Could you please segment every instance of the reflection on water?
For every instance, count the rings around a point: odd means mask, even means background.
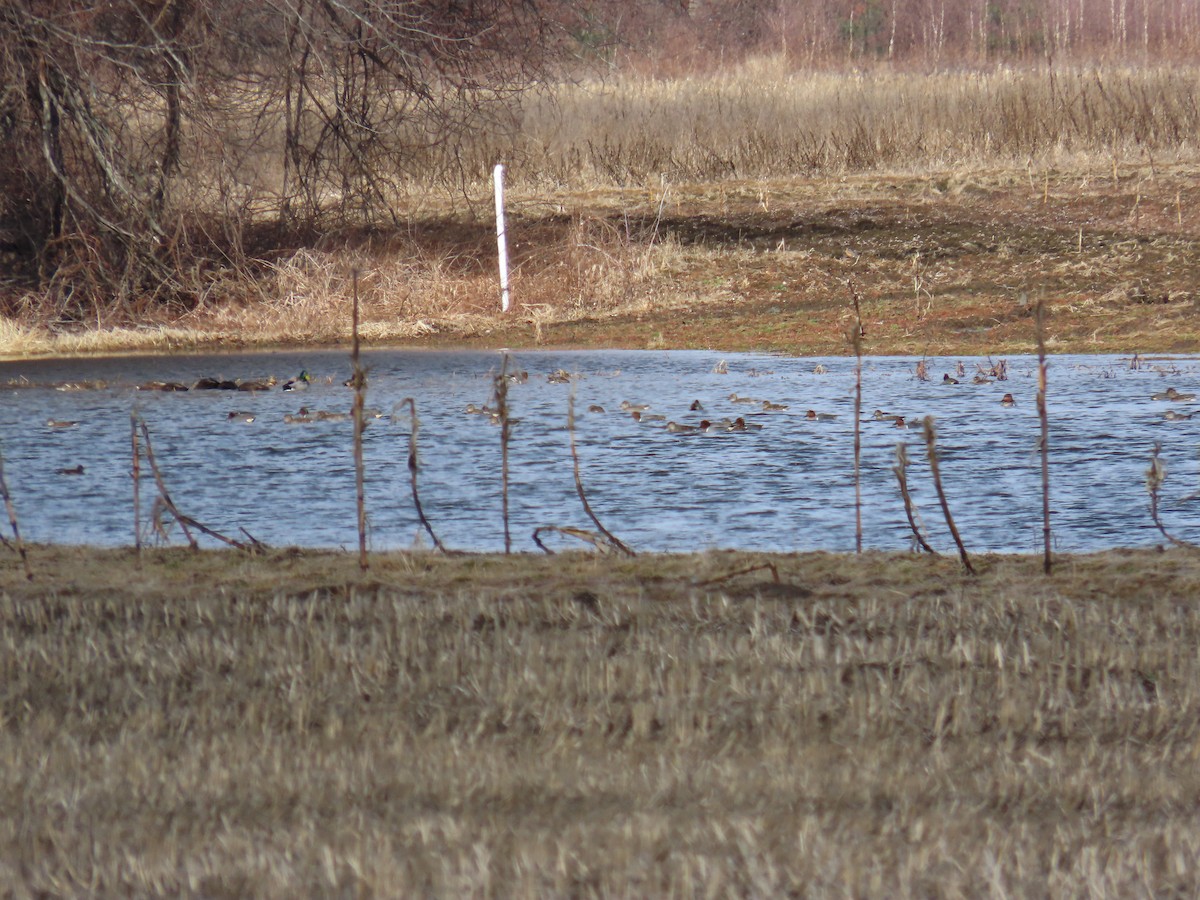
[[[566,422],[571,384],[549,377],[561,369],[574,376],[581,477],[594,511],[607,528],[638,551],[685,551],[715,546],[771,551],[854,548],[853,421],[854,361],[702,352],[519,352],[509,364],[530,378],[511,385],[510,518],[515,550],[535,550],[530,534],[541,525],[591,527],[575,492]],[[357,543],[351,423],[331,420],[285,425],[300,409],[346,412],[351,402],[345,353],[320,352],[0,363],[0,384],[7,385],[0,421],[5,468],[24,536],[29,540],[118,545],[133,543],[130,412],[144,416],[172,497],[183,512],[231,536],[242,528],[272,546],[352,547]],[[875,408],[916,419],[931,413],[938,421],[943,480],[959,528],[970,551],[1037,551],[1042,540],[1035,359],[1008,358],[1008,381],[971,384],[981,359],[930,359],[928,382],[915,379],[913,358],[869,358],[863,368],[862,479],[864,539],[869,548],[906,549],[911,538],[891,468],[898,439],[909,444],[911,488],[934,546],[953,549],[929,479],[921,433],[869,418]],[[1189,393],[1200,388],[1200,363],[1194,358],[1162,359],[1133,370],[1122,357],[1053,357],[1049,371],[1053,529],[1059,550],[1146,545],[1162,540],[1149,517],[1144,474],[1156,441],[1169,468],[1163,519],[1174,532],[1200,540],[1200,501],[1184,500],[1197,490],[1196,419],[1164,420],[1167,409],[1200,412],[1200,404],[1150,399],[1170,385]],[[369,370],[368,404],[386,410],[413,396],[420,416],[420,493],[425,512],[441,540],[451,549],[503,549],[499,430],[486,416],[464,412],[468,404],[487,405],[501,358],[496,352],[371,352],[363,355]],[[408,414],[373,421],[364,436],[371,543],[375,549],[405,548],[422,539],[408,484]],[[278,380],[270,391],[137,391],[148,381],[194,382],[205,377]],[[688,425],[741,416],[757,431],[708,433],[669,433],[657,416]],[[303,392],[280,389],[303,368],[315,378]],[[622,402],[648,405],[641,424],[620,408]],[[958,386],[941,383],[962,361],[966,375]],[[88,384],[85,390],[59,390],[62,383]],[[1006,391],[1016,398],[1012,409],[1000,404]],[[807,409],[836,417],[806,418]],[[788,409],[763,410],[762,400]]]

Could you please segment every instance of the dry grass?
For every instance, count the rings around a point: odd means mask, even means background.
[[[16,318],[0,320],[0,353],[11,355],[348,342],[351,269],[364,273],[362,337],[373,343],[589,344],[772,349],[808,353],[845,353],[843,312],[833,301],[851,276],[862,289],[868,353],[1027,352],[1033,348],[1030,318],[1020,296],[1047,297],[1047,346],[1054,351],[1192,350],[1200,196],[1194,176],[1200,115],[1200,89],[1195,68],[1020,69],[984,73],[801,75],[762,59],[735,71],[668,81],[632,78],[558,88],[530,104],[509,168],[513,312],[500,316],[489,186],[482,181],[495,159],[494,136],[481,136],[480,148],[458,147],[479,179],[453,200],[420,184],[396,199],[397,227],[331,226],[305,241],[265,243],[273,199],[255,167],[270,167],[270,156],[257,151],[230,162],[230,179],[263,192],[223,212],[234,231],[260,235],[261,251],[224,268],[179,274],[196,288],[194,309],[143,316],[133,329],[68,328],[38,320],[36,297],[13,300]]]
[[[10,554],[0,572],[0,806],[0,891],[11,894],[253,896],[416,894],[467,896],[1009,896],[1192,896],[1199,890],[1196,757],[1200,746],[1199,559],[1180,550],[1064,557],[1048,579],[1036,558],[979,558],[980,577],[967,579],[953,560],[882,554],[770,556],[724,553],[643,558],[379,555],[364,574],[351,555],[282,552],[264,558],[170,550],[147,553],[32,547],[33,585]],[[768,559],[778,568],[780,584],[753,573],[719,580]]]

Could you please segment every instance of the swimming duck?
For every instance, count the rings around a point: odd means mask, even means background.
[[[283,421],[287,424],[309,424],[315,422],[315,419],[309,415],[307,409],[303,408],[296,414],[284,414]]]
[[[666,426],[666,430],[671,433],[682,434],[692,434],[696,433],[700,430],[697,426],[691,425],[681,424],[674,421],[669,421]]]
[[[335,412],[323,410],[316,411],[315,418],[319,421],[333,421],[335,422],[348,421],[351,417],[349,413],[341,412]]]
[[[952,385],[956,385],[960,383],[957,378],[952,378],[947,372],[943,378],[943,384]]]
[[[1182,393],[1173,387],[1169,387],[1164,391],[1153,394],[1151,399],[1159,401],[1166,400],[1181,402],[1189,402],[1195,400],[1195,395]]]
[[[193,385],[193,389],[198,390],[236,390],[238,387],[238,382],[231,380],[226,380],[209,377],[203,377]]]
[[[587,411],[589,413],[604,413],[606,409],[602,406],[597,404],[592,404],[588,406]]]
[[[689,411],[704,411],[704,407],[699,399],[695,399],[689,407]]]
[[[79,421],[67,420],[63,420],[49,419],[45,422],[47,427],[59,429],[74,427],[78,425]]]
[[[1163,415],[1164,420],[1173,421],[1186,420],[1191,419],[1193,414],[1187,413],[1183,413],[1173,410],[1167,410]]]
[[[151,381],[136,387],[140,391],[151,391],[170,392],[189,391],[188,387],[182,384],[174,382]]]
[[[642,412],[649,409],[649,404],[633,404],[626,400],[620,402],[620,407],[623,411],[630,412]]]
[[[84,466],[81,464],[71,468],[61,468],[57,470],[57,474],[67,476],[82,476],[85,472]]]
[[[789,407],[787,404],[777,403],[765,400],[761,403],[763,411],[786,411]]]
[[[568,383],[571,379],[571,375],[566,370],[559,368],[547,376],[547,381],[550,383]]]
[[[894,420],[897,416],[879,409],[875,409],[871,418],[875,420]]]
[[[742,397],[732,392],[729,396],[729,400],[734,403],[740,403],[756,405],[760,405],[761,401],[748,397]]]
[[[830,421],[835,420],[838,416],[835,414],[823,413],[819,413],[814,410],[810,409],[805,413],[805,418],[809,420],[822,421]]]
[[[988,384],[993,383],[993,380],[989,378],[982,374],[977,374],[972,378],[972,383],[977,384]]]
[[[292,391],[301,390],[307,388],[312,379],[308,372],[303,369],[297,377],[286,382],[281,389],[284,391]]]
[[[491,415],[493,411],[488,405],[479,406],[474,403],[468,403],[464,411],[469,414]]]
[[[748,422],[742,417],[737,417],[731,425],[728,430],[737,432],[752,431],[761,431],[763,427],[760,423]]]
[[[896,416],[895,419],[894,426],[898,428],[919,428],[923,427],[923,423],[918,419],[908,420],[903,416]]]
[[[1015,399],[1011,393],[1006,393],[1001,399],[1001,405],[1007,408],[1010,408],[1016,405]]]
[[[276,383],[276,378],[273,376],[265,379],[239,381],[236,388],[241,391],[253,392],[270,390]]]
[[[227,415],[228,420],[247,423],[251,423],[255,421],[256,415],[254,412],[246,411],[230,411]]]
[[[634,410],[631,415],[635,422],[644,423],[666,421],[666,416],[658,414],[646,414],[639,410]]]

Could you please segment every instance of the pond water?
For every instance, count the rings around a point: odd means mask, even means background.
[[[855,542],[853,460],[854,360],[687,351],[516,352],[509,369],[528,372],[528,380],[508,387],[511,416],[509,511],[513,550],[536,550],[531,533],[541,525],[593,528],[575,491],[567,423],[568,400],[574,385],[580,476],[590,504],[604,526],[636,551],[687,551],[717,547],[780,551],[853,549]],[[351,422],[284,423],[297,409],[349,411],[348,354],[322,351],[0,363],[0,450],[23,536],[27,540],[114,546],[133,544],[130,415],[135,409],[146,421],[167,487],[181,512],[229,536],[246,531],[271,546],[356,547],[357,540]],[[865,358],[862,376],[862,517],[866,547],[903,550],[913,543],[892,469],[897,441],[909,445],[911,490],[933,546],[954,550],[931,480],[921,433],[869,418],[876,407],[914,419],[935,416],[944,485],[959,530],[969,551],[1036,552],[1041,547],[1041,502],[1036,358],[1009,357],[1007,381],[971,384],[982,358],[928,359],[929,382],[916,379],[914,358]],[[1049,398],[1053,531],[1056,549],[1076,551],[1156,544],[1163,540],[1150,518],[1144,473],[1156,441],[1168,468],[1162,515],[1171,533],[1200,541],[1200,502],[1186,499],[1200,488],[1197,453],[1200,404],[1150,399],[1170,385],[1188,393],[1200,389],[1200,360],[1188,356],[1132,361],[1110,356],[1057,356],[1049,360]],[[491,402],[499,352],[365,351],[369,404],[386,412],[410,396],[419,411],[420,498],[434,531],[448,548],[477,551],[503,550],[500,428],[465,407]],[[363,437],[371,547],[376,550],[428,545],[412,502],[407,461],[409,416],[373,420]],[[689,424],[741,416],[760,430],[675,435],[660,422],[635,422],[621,401],[650,405],[646,413]],[[269,376],[280,381],[271,391],[144,391],[137,386],[153,380],[194,384],[199,378],[254,379]],[[279,386],[305,368],[314,378],[306,391],[285,393]],[[143,520],[156,492],[143,463]],[[966,375],[957,386],[941,383],[961,362]],[[1198,413],[1195,419],[1164,420],[1167,409]],[[228,418],[232,411],[253,412],[253,423]],[[730,401],[733,394],[759,399],[758,405]],[[569,384],[548,377],[560,370],[572,374]],[[554,549],[582,545],[546,538]],[[810,421],[807,409],[837,417]],[[763,399],[789,408],[763,411]],[[1003,394],[1012,393],[1017,405],[1002,407]]]

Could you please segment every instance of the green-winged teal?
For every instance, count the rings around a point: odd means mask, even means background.
[[[1165,400],[1181,402],[1189,402],[1195,400],[1195,394],[1188,394],[1179,392],[1175,387],[1169,387],[1164,391],[1153,394],[1151,399],[1158,401]]]
[[[1014,407],[1016,405],[1016,401],[1011,393],[1005,393],[1000,402],[1003,407],[1010,408]]]

